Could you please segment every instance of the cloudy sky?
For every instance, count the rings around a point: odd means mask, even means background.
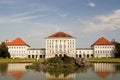
[[[16,37],[20,37],[32,47],[38,48],[45,47],[45,37],[46,37],[58,31],[62,31],[67,33],[77,38],[77,43],[76,41],[77,47],[90,47],[91,44],[95,42],[98,38],[102,37],[102,36],[108,39],[108,40],[115,39],[120,42],[120,0],[0,0],[0,42],[6,40],[10,40],[10,41],[16,38]]]

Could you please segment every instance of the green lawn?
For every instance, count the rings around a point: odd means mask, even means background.
[[[30,58],[23,58],[21,59],[0,59],[0,63],[31,63],[37,61],[36,59]],[[88,58],[87,60],[90,62],[107,62],[112,63],[113,62],[120,63],[120,58]],[[42,62],[46,59],[39,59],[38,62]]]
[[[20,59],[0,59],[0,63],[29,63],[37,61],[38,60],[30,58],[29,58],[24,58]],[[45,61],[43,60],[45,59],[39,59],[38,61],[41,62]]]
[[[113,63],[111,62],[120,63],[120,58],[88,58],[90,59],[86,59],[90,62],[106,62]]]

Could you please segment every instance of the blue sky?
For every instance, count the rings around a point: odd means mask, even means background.
[[[62,31],[72,35],[72,36],[76,37],[76,41],[77,47],[89,47],[93,43],[99,38],[103,36],[109,40],[114,39],[116,39],[116,41],[120,41],[120,35],[119,37],[120,31],[120,0],[0,0],[0,41],[9,40],[11,41],[17,37],[20,37],[25,41],[32,47],[38,48],[45,47],[45,37],[46,37],[58,31]]]

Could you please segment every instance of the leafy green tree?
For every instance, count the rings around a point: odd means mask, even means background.
[[[116,43],[115,45],[115,49],[114,54],[115,52],[115,57],[120,57],[120,43]]]
[[[6,42],[2,42],[0,46],[0,58],[10,58],[10,53],[8,52],[8,48],[5,43]]]

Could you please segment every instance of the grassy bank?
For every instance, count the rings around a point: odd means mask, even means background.
[[[31,63],[36,62],[36,59],[28,58],[30,59],[26,58],[22,58],[24,59],[0,59],[0,63]],[[88,58],[90,59],[86,59],[90,62],[97,62],[110,63],[120,63],[120,58]],[[40,62],[40,63],[44,62],[45,59],[39,59],[38,62]]]
[[[32,63],[36,61],[36,59],[31,59],[33,58],[27,59],[29,58],[25,58],[21,59],[0,59],[0,63]],[[40,59],[37,61],[42,62],[44,61],[44,59]]]
[[[90,59],[86,59],[90,62],[94,62],[107,63],[120,63],[120,58],[88,58]]]

